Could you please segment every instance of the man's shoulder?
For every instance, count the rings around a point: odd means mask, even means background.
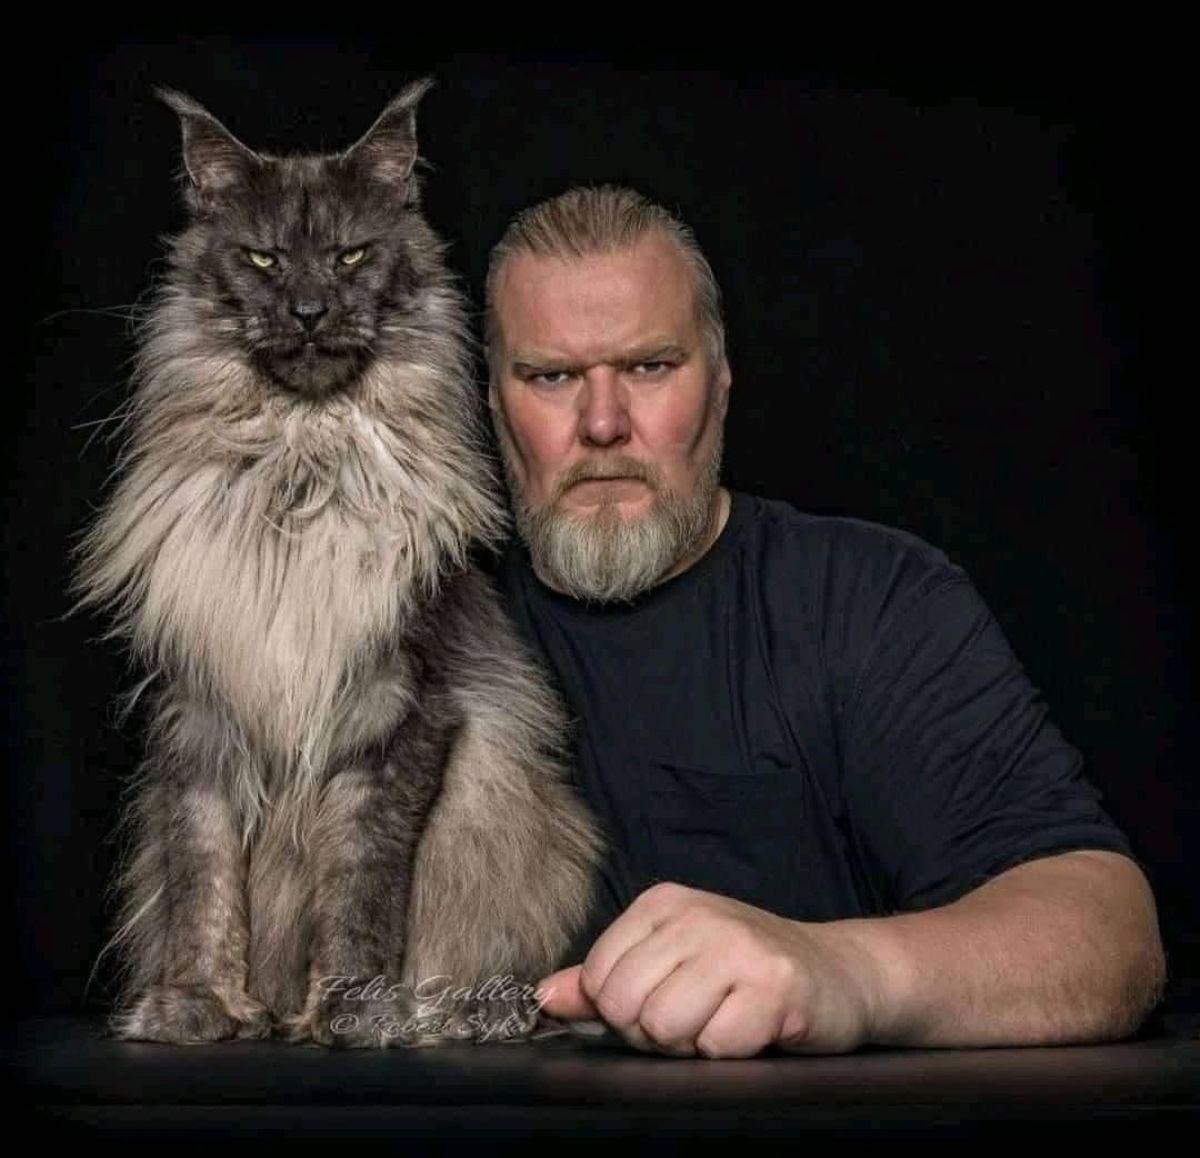
[[[741,494],[746,511],[747,538],[774,563],[791,571],[817,574],[827,580],[831,574],[858,575],[863,582],[873,578],[887,582],[922,576],[933,582],[963,576],[963,570],[940,547],[907,529],[845,514],[820,514],[803,510],[790,501],[758,495]]]
[[[747,496],[745,502],[745,532],[742,539],[743,584],[757,593],[768,630],[780,639],[819,640],[827,654],[844,657],[864,654],[876,641],[899,627],[919,625],[940,614],[939,608],[970,590],[965,571],[938,546],[910,530],[855,516],[811,513],[781,499]]]

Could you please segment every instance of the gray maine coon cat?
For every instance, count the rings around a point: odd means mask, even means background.
[[[251,151],[190,98],[160,93],[182,120],[188,226],[170,242],[169,267],[143,331],[118,483],[79,548],[79,604],[107,607],[149,671],[152,728],[127,815],[131,844],[119,877],[121,988],[111,1026],[120,1037],[176,1042],[281,1035],[349,1046],[530,1033],[538,1003],[514,992],[552,970],[587,914],[601,838],[564,776],[564,719],[559,700],[518,642],[470,554],[505,531],[473,384],[465,310],[419,206],[415,109],[429,82],[406,87],[356,145],[338,155],[277,157]],[[422,1024],[413,1025],[414,985],[426,1000]]]

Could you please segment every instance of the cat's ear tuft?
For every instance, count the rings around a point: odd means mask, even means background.
[[[262,159],[239,141],[213,116],[200,104],[184,94],[167,88],[157,88],[156,95],[179,115],[182,129],[184,165],[194,193],[201,204],[210,202],[243,182],[251,170],[262,164]]]
[[[344,162],[363,166],[372,179],[388,184],[403,185],[409,181],[417,158],[416,107],[425,93],[433,84],[432,78],[426,77],[410,83],[387,106],[364,136],[341,156]]]

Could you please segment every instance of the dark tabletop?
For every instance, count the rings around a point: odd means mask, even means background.
[[[627,1139],[636,1149],[657,1140],[729,1136],[825,1139],[900,1137],[995,1138],[1016,1135],[1144,1139],[1150,1130],[1200,1122],[1200,1041],[1195,1024],[1151,1027],[1127,1042],[1090,1046],[933,1050],[869,1049],[838,1057],[767,1055],[745,1060],[682,1059],[640,1055],[615,1042],[560,1036],[524,1043],[458,1044],[380,1051],[338,1051],[273,1042],[243,1042],[183,1047],[106,1040],[99,1019],[50,1016],[21,1023],[5,1035],[5,1087],[17,1114],[36,1120],[39,1138],[89,1134],[197,1140],[244,1137],[375,1137],[486,1139],[551,1137]]]

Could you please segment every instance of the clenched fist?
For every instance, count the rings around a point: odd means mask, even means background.
[[[646,890],[599,936],[583,963],[547,976],[538,986],[547,996],[543,1011],[566,1020],[601,1018],[637,1049],[675,1055],[717,1058],[750,1057],[771,1045],[795,1052],[836,1053],[852,1051],[867,1040],[883,994],[881,964],[842,923],[816,924],[790,920],[727,897],[666,882]]]

